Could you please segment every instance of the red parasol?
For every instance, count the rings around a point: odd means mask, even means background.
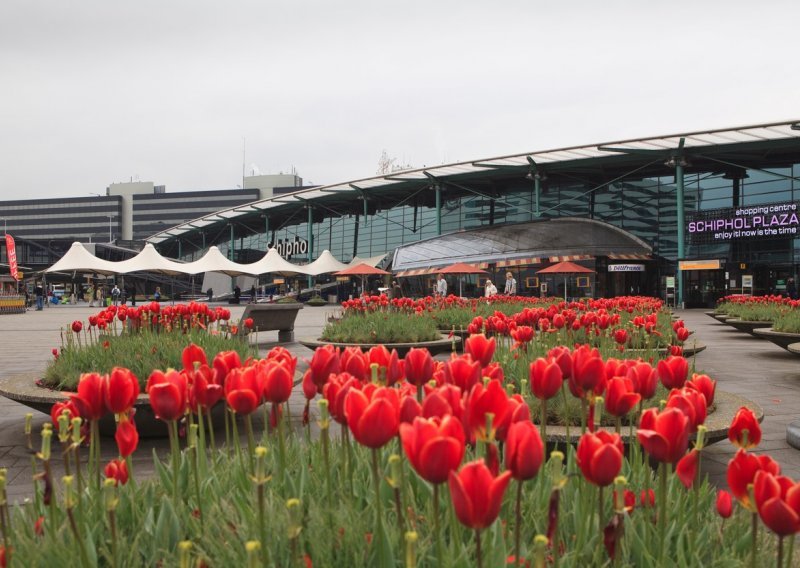
[[[564,285],[564,299],[567,300],[567,282],[569,274],[584,273],[594,273],[595,271],[568,261],[563,261],[538,271],[537,274],[565,274]]]
[[[334,273],[337,276],[361,276],[362,284],[362,293],[366,293],[366,286],[365,277],[372,275],[386,275],[390,274],[389,272],[373,267],[365,263],[361,263]]]
[[[466,274],[488,274],[488,272],[477,267],[476,266],[464,263],[457,263],[437,271],[438,273],[445,274],[463,275]],[[462,281],[459,277],[459,296],[462,296]]]

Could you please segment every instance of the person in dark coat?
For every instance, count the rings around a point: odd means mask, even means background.
[[[798,299],[798,294],[797,289],[794,278],[790,277],[787,281],[786,289],[786,293],[789,298],[794,299]]]

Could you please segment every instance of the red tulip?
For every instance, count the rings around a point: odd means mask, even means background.
[[[561,389],[563,382],[563,376],[562,371],[558,364],[552,359],[539,358],[530,364],[529,371],[530,388],[533,395],[542,400],[546,400],[555,396]]]
[[[54,403],[50,413],[52,422],[57,432],[58,430],[58,418],[63,412],[67,411],[71,422],[73,418],[81,417],[78,410],[72,400],[68,400]]]
[[[454,509],[457,517],[462,524],[472,529],[479,530],[490,526],[496,519],[499,514],[504,493],[511,478],[511,471],[506,471],[495,478],[482,459],[465,464],[458,473],[451,471],[449,475],[449,487]]]
[[[531,342],[534,336],[534,331],[533,327],[527,326],[519,326],[511,331],[511,336],[515,341],[517,345],[523,345]]]
[[[166,421],[176,420],[183,416],[188,406],[188,387],[186,377],[173,369],[165,373],[157,369],[149,377],[146,388],[149,395],[151,406],[157,418]]]
[[[400,424],[399,431],[404,451],[415,470],[422,478],[431,483],[437,484],[446,482],[450,472],[456,470],[460,464],[465,451],[465,439],[463,429],[459,421],[450,416],[441,419],[437,418],[427,419],[419,417],[415,418],[412,424]],[[413,401],[413,397],[406,397]]]
[[[679,460],[676,469],[676,473],[680,481],[687,489],[693,486],[696,476],[698,463],[699,453],[698,449],[693,449]]]
[[[495,338],[487,339],[485,335],[481,334],[472,335],[465,340],[465,352],[469,354],[474,360],[480,362],[482,367],[486,367],[491,363],[496,347],[496,342]]]
[[[544,447],[538,429],[529,421],[514,422],[509,428],[506,439],[505,458],[505,465],[507,470],[511,471],[513,478],[521,481],[531,479],[536,476],[544,459]]]
[[[258,379],[257,369],[254,367],[242,367],[244,368],[235,369],[230,372],[225,383],[225,395],[228,404],[235,413],[242,415],[248,415],[255,411],[261,402],[262,389]]]
[[[120,457],[126,457],[132,454],[137,448],[139,440],[139,435],[134,422],[132,418],[124,416],[117,425],[115,435],[115,439],[118,446]]]
[[[329,380],[323,388],[323,396],[328,401],[329,407],[329,411],[334,420],[340,424],[347,425],[347,420],[345,413],[345,402],[348,392],[353,388],[361,390],[362,384],[360,380],[349,373],[341,372],[330,377]]]
[[[601,358],[598,350],[590,348],[584,345],[574,351],[572,357],[572,374],[568,382],[570,390],[575,397],[582,398],[592,393],[598,394],[603,392],[605,385],[605,364]]]
[[[285,348],[281,346],[274,347],[267,353],[266,360],[278,362],[288,370],[293,377],[295,373],[297,365],[297,358],[289,351]]]
[[[331,345],[326,345],[316,349],[309,364],[309,369],[311,372],[311,379],[314,383],[320,392],[331,374],[338,373],[340,369],[339,350]]]
[[[595,433],[587,432],[581,437],[577,450],[577,463],[585,478],[593,484],[603,487],[611,484],[619,473],[622,465],[623,455],[623,446],[621,438],[618,434],[611,434],[603,429]]]
[[[637,435],[638,440],[645,450],[658,462],[675,463],[686,453],[690,431],[689,419],[682,411],[676,408],[666,409],[659,413],[654,407],[645,411],[642,415]]]
[[[653,489],[646,490],[642,490],[640,494],[640,502],[643,507],[651,507],[651,508],[655,506],[655,493]]]
[[[365,353],[359,347],[346,347],[340,357],[340,371],[348,373],[353,376],[362,381],[368,382],[370,379],[370,372],[369,361]]]
[[[254,321],[253,318],[246,318],[243,323],[244,327],[249,330],[253,329],[254,325]]]
[[[261,397],[267,401],[278,404],[288,401],[291,395],[294,384],[293,379],[294,378],[289,368],[274,360],[264,359],[256,367],[256,372],[261,388]]]
[[[124,485],[128,482],[129,475],[126,463],[123,459],[116,459],[111,461],[105,466],[104,473],[107,478],[115,480],[115,485]]]
[[[679,408],[689,419],[690,429],[692,433],[696,432],[698,426],[704,423],[707,416],[706,399],[699,391],[684,387],[680,389],[673,389],[669,394],[667,399],[666,408]]]
[[[444,377],[446,383],[453,384],[460,388],[463,392],[467,392],[476,384],[480,382],[482,369],[480,362],[475,361],[468,355],[457,356],[453,355],[444,365]]]
[[[618,329],[614,331],[614,341],[620,345],[626,345],[628,338],[628,332],[624,329]]]
[[[377,364],[379,369],[378,372],[378,381],[384,381],[386,385],[391,386],[402,378],[403,373],[398,354],[394,348],[391,352],[383,345],[378,345],[370,349],[367,354],[367,358],[370,364]]]
[[[216,381],[220,384],[224,384],[228,374],[231,370],[241,367],[241,361],[239,355],[236,351],[225,351],[217,353],[214,359],[212,365],[217,372],[217,376]]]
[[[348,425],[355,438],[360,444],[373,449],[380,448],[397,435],[399,426],[400,403],[397,389],[386,387],[375,387],[371,384],[367,384],[362,392],[351,388],[345,400],[345,413]]]
[[[547,355],[550,358],[561,368],[563,378],[567,379],[571,378],[573,365],[571,350],[565,346],[557,346],[550,350]]]
[[[87,373],[80,376],[77,390],[77,394],[71,394],[70,397],[75,406],[78,410],[79,415],[86,420],[99,420],[107,411],[103,394],[104,377],[96,373]]]
[[[407,381],[416,386],[422,386],[432,379],[435,367],[433,358],[427,349],[410,348],[404,359],[405,362],[404,369]]]
[[[621,417],[629,413],[641,400],[641,395],[635,392],[633,382],[630,378],[618,376],[608,381],[606,389],[605,400],[605,407],[608,412],[614,416]]]
[[[446,384],[430,392],[423,401],[422,408],[422,416],[426,418],[438,417],[442,418],[448,415],[452,415],[458,419],[461,420],[463,414],[464,404],[461,391],[456,385]]]
[[[727,519],[732,515],[733,509],[731,494],[724,490],[719,490],[717,494],[716,505],[716,509],[718,513],[722,518]]]
[[[130,370],[118,367],[114,367],[109,375],[105,376],[103,382],[104,400],[105,404],[109,411],[115,414],[126,414],[134,405],[138,397],[140,390],[138,379]]]
[[[682,388],[686,381],[689,369],[688,362],[685,358],[678,356],[671,356],[665,360],[659,361],[657,367],[657,372],[662,383],[667,389]]]
[[[675,329],[677,340],[682,343],[688,339],[690,335],[690,334],[689,330],[684,327],[681,327],[676,330]]]
[[[741,407],[737,412],[733,419],[728,432],[728,437],[731,442],[739,448],[748,449],[756,447],[761,442],[762,432],[759,423],[754,414],[748,407]],[[745,429],[747,433],[745,442]]]
[[[658,376],[656,370],[649,363],[643,362],[638,362],[627,369],[627,377],[632,380],[634,387],[634,391],[640,394],[644,400],[648,400],[654,396],[658,383]]]
[[[774,475],[765,471],[758,471],[755,476],[753,491],[758,512],[764,524],[780,537],[792,535],[800,531],[800,483],[795,483],[788,477]]]
[[[191,385],[189,390],[190,406],[194,412],[198,412],[202,409],[210,409],[221,399],[224,394],[224,389],[222,385],[217,383],[217,374],[216,370],[205,365],[199,367],[194,371],[188,374]]]
[[[730,461],[727,470],[727,481],[731,492],[737,499],[743,507],[752,512],[756,512],[755,504],[751,502],[748,486],[753,483],[757,472],[762,470],[776,476],[780,475],[780,465],[767,455],[761,455],[757,456],[740,449]]]
[[[72,322],[71,327],[72,331],[76,333],[80,333],[82,331],[83,325],[81,321],[80,320],[76,320]]]
[[[694,373],[692,376],[691,380],[687,381],[686,386],[701,393],[705,398],[707,407],[711,407],[714,401],[716,382],[707,375]]]
[[[474,385],[467,396],[465,408],[470,441],[476,437],[483,440],[494,440],[496,427],[504,421],[509,410],[508,395],[500,382],[494,380],[488,382],[486,387],[480,383]],[[486,415],[490,413],[494,415],[492,425],[493,431],[487,432],[486,428],[487,424]]]
[[[311,379],[311,373],[309,369],[303,374],[302,386],[304,397],[309,401],[315,398],[317,393],[317,389],[316,386]]]
[[[404,395],[401,400],[400,421],[401,424],[412,424],[416,418],[422,416],[422,406],[416,399],[414,396]]]
[[[182,361],[184,370],[191,371],[195,369],[195,365],[207,365],[208,361],[205,352],[203,348],[191,342],[182,352]]]

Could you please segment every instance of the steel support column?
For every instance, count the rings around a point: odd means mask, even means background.
[[[180,238],[178,238],[177,241],[178,255],[178,259],[181,259],[182,257],[182,243]]]
[[[442,212],[441,193],[441,185],[437,183],[435,187],[436,207],[436,221],[437,235],[442,235],[442,221],[441,216]]]
[[[306,206],[308,210],[307,229],[307,262],[311,264],[313,252],[313,210],[310,204]],[[308,287],[310,288],[312,285],[312,277],[310,274],[307,278]]]
[[[534,214],[537,219],[541,216],[540,207],[541,183],[541,177],[537,172],[534,176],[534,181],[535,203]]]
[[[676,269],[677,303],[678,307],[682,307],[684,299],[683,290],[684,286],[682,272],[680,269],[679,261],[684,258],[685,252],[684,248],[685,244],[685,222],[684,217],[685,213],[684,202],[684,162],[682,157],[678,157],[675,168],[676,190],[677,220],[677,254],[678,262]]]
[[[234,235],[234,227],[232,223],[229,225],[230,229],[230,239],[229,256],[229,260],[233,261],[234,259],[234,248],[235,244]]]

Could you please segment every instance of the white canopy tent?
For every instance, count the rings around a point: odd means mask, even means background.
[[[303,266],[307,274],[314,276],[318,276],[322,274],[326,274],[340,271],[348,267],[348,265],[339,261],[326,248],[320,255],[318,259],[311,263]]]
[[[47,273],[58,272],[88,272],[105,275],[110,275],[119,273],[117,263],[101,259],[97,257],[86,249],[80,242],[74,242],[67,253],[53,265],[46,270]]]
[[[122,274],[126,274],[134,272],[149,272],[160,273],[170,275],[183,274],[187,274],[185,268],[186,264],[177,262],[166,258],[160,255],[151,243],[147,243],[141,252],[134,257],[120,262],[113,263],[117,267],[116,272]]]
[[[351,267],[355,266],[359,264],[366,264],[374,268],[385,258],[387,253],[382,254],[367,258],[362,258],[358,256],[354,257],[351,262],[346,265],[346,267]]]
[[[266,255],[261,259],[255,263],[240,265],[247,269],[248,273],[256,275],[271,273],[287,276],[300,274],[305,275],[309,274],[306,270],[307,266],[301,266],[290,263],[281,257],[276,248],[270,248]]]
[[[232,261],[225,257],[216,246],[211,246],[203,257],[197,260],[181,265],[182,269],[188,274],[198,274],[208,272],[213,272],[222,273],[230,276],[247,275],[256,275],[248,268],[253,265],[240,264]]]

